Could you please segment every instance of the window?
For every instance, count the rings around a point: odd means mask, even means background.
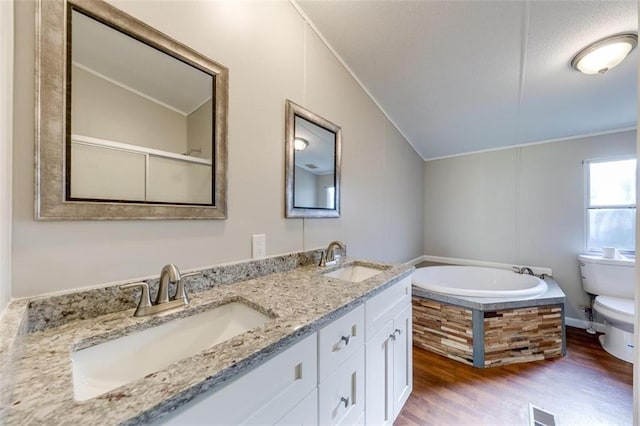
[[[617,159],[615,160],[596,160],[585,162],[587,178],[587,251],[599,252],[604,247],[616,247],[622,252],[634,254],[635,250],[636,183],[636,159]]]

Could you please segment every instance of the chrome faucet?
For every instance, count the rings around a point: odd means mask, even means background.
[[[533,271],[530,267],[526,267],[524,266],[520,268],[519,268],[516,266],[515,266],[511,268],[517,273],[522,274],[526,273],[533,276],[535,275]]]
[[[173,264],[167,264],[162,268],[160,276],[159,283],[158,292],[154,304],[157,305],[169,302],[169,296],[168,292],[169,288],[169,282],[177,284],[181,279],[180,273],[177,267]]]
[[[340,241],[333,241],[329,243],[329,244],[326,250],[322,254],[319,266],[321,267],[330,266],[336,265],[338,263],[340,256],[336,257],[335,250],[337,248],[341,249],[342,255],[346,255],[346,245]]]
[[[184,286],[184,278],[200,274],[196,272],[182,275],[176,265],[168,264],[162,268],[160,276],[158,291],[155,301],[151,304],[149,293],[149,285],[145,282],[138,282],[124,285],[119,288],[123,290],[133,288],[141,288],[141,297],[133,316],[139,317],[153,314],[180,307],[189,305],[189,299]],[[169,283],[176,283],[176,291],[173,297],[169,299]]]

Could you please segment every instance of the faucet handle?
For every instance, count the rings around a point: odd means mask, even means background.
[[[326,264],[327,256],[327,252],[326,250],[322,250],[321,253],[319,266],[322,267],[328,266]]]
[[[120,289],[123,290],[140,287],[141,291],[141,296],[138,305],[134,314],[134,316],[140,316],[144,315],[145,310],[152,306],[151,303],[149,293],[149,285],[145,282],[137,282],[133,283],[127,284],[120,286]]]
[[[200,274],[200,272],[193,272],[191,273],[181,274],[180,278],[177,283],[176,290],[173,300],[183,300],[185,304],[189,304],[189,299],[184,286],[184,280],[186,277],[195,276]]]

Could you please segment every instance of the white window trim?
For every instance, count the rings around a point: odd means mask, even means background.
[[[601,254],[602,250],[588,249],[589,230],[589,218],[588,214],[590,209],[612,209],[635,208],[637,213],[637,205],[638,201],[636,198],[636,204],[620,205],[612,205],[592,207],[590,204],[590,180],[589,165],[593,163],[632,160],[636,160],[636,167],[638,167],[638,157],[634,155],[619,155],[619,156],[592,158],[594,159],[587,159],[582,161],[583,167],[583,180],[585,184],[585,189],[583,193],[584,198],[583,221],[583,248],[585,253],[590,253]],[[635,257],[636,253],[635,251],[622,250],[619,252],[624,255]],[[637,180],[635,185],[638,185]],[[639,190],[636,187],[636,192]],[[639,243],[636,240],[636,245]]]

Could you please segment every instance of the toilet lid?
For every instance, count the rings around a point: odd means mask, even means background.
[[[601,295],[596,297],[595,302],[596,305],[600,305],[604,308],[609,309],[623,315],[634,316],[634,300],[632,299],[615,297],[611,296],[605,296]]]

